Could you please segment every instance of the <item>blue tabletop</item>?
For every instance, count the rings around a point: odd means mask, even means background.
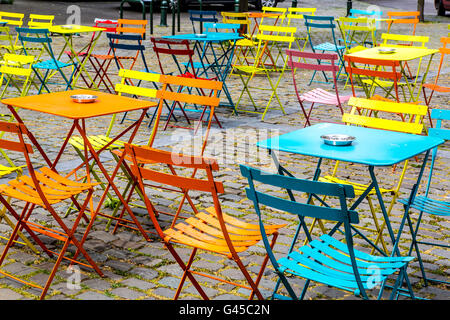
[[[234,33],[228,32],[230,33],[222,32],[205,32],[206,37],[201,37],[197,34],[191,33],[193,34],[180,34],[169,36],[165,36],[162,38],[179,39],[184,39],[194,41],[201,41],[205,42],[218,41],[230,41],[242,39],[243,37],[238,34],[239,33]]]
[[[303,155],[363,164],[373,166],[390,166],[408,159],[444,143],[444,140],[434,137],[402,133],[347,125],[327,123],[321,123],[285,134],[270,139],[259,141],[256,145],[263,148]],[[320,137],[322,134],[345,134],[354,136],[357,139],[349,146],[334,146],[326,145]]]

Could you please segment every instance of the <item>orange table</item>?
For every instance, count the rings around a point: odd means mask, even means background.
[[[55,159],[51,161],[46,154],[32,133],[28,131],[28,137],[42,155],[49,167],[56,170],[56,166],[63,152],[75,130],[80,134],[84,141],[85,147],[84,162],[71,172],[74,172],[85,165],[88,179],[90,179],[89,163],[93,158],[108,182],[108,186],[105,190],[97,207],[93,215],[97,214],[105,197],[110,185],[128,212],[131,212],[131,210],[119,191],[113,180],[121,163],[119,162],[114,173],[110,176],[101,162],[99,158],[99,153],[106,149],[114,142],[133,129],[127,143],[132,143],[132,142],[146,113],[150,107],[155,107],[158,103],[149,101],[135,99],[91,90],[77,89],[60,92],[7,99],[0,101],[7,106],[15,118],[19,123],[23,123],[15,108],[20,108],[49,114],[73,120],[73,123]],[[140,118],[120,133],[109,143],[99,150],[95,150],[89,141],[85,123],[86,119],[109,115],[117,113],[134,111],[137,110],[143,110]],[[85,94],[98,96],[94,103],[76,103],[69,97],[76,94]]]

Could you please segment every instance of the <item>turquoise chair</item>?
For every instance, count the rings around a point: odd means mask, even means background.
[[[338,42],[336,38],[335,30],[337,26],[334,21],[334,16],[318,16],[304,15],[306,29],[307,29],[308,38],[311,49],[314,53],[318,53],[333,52],[337,53],[339,57],[339,64],[340,68],[337,74],[337,78],[338,80],[343,69],[345,73],[345,69],[343,55],[346,47],[342,45],[338,45]],[[330,37],[329,38],[330,41],[318,43],[314,40],[318,37],[312,34],[315,32],[320,33],[320,39],[328,32]],[[312,76],[309,85],[313,82],[317,71],[315,71]],[[326,83],[329,83],[328,79],[325,74],[323,74]]]
[[[419,248],[419,244],[424,244],[446,248],[450,248],[450,245],[440,242],[430,242],[417,240],[417,236],[420,231],[419,228],[424,213],[435,217],[448,218],[450,215],[450,202],[441,200],[433,199],[429,197],[429,191],[432,183],[433,171],[438,151],[437,147],[433,149],[428,179],[425,192],[423,195],[416,195],[418,186],[415,185],[408,199],[401,199],[400,202],[404,204],[405,218],[408,218],[408,222],[412,237],[412,243],[409,253],[411,255],[413,248],[416,252],[425,286],[426,286],[428,281],[435,282],[449,283],[450,282],[437,279],[427,278],[424,267]],[[428,128],[428,135],[432,136],[436,136],[445,140],[450,140],[450,129],[443,129],[441,124],[443,120],[450,120],[450,110],[435,109],[431,111],[431,118],[436,120],[436,128]],[[413,227],[412,222],[409,216],[409,211],[413,209],[419,212],[415,228]]]
[[[254,207],[259,219],[260,230],[265,230],[264,216],[261,206],[265,209],[272,208],[298,217],[299,223],[291,244],[286,253],[281,252],[282,248],[277,246],[277,259],[263,231],[263,242],[271,262],[279,278],[272,294],[272,299],[303,299],[311,281],[317,282],[351,292],[368,300],[367,290],[380,286],[378,298],[381,298],[387,277],[391,276],[398,271],[400,272],[391,293],[390,298],[398,297],[402,289],[400,285],[402,278],[406,281],[410,297],[415,297],[406,273],[407,266],[412,257],[397,257],[375,256],[353,248],[352,224],[359,224],[358,212],[347,209],[347,198],[355,198],[353,186],[339,184],[299,179],[294,177],[268,173],[244,165],[240,165],[241,174],[248,179],[249,188],[246,188],[247,197],[254,203]],[[328,220],[337,224],[328,234],[323,234],[318,239],[314,239],[305,222],[306,217]],[[254,188],[257,182],[260,189],[261,185],[279,188],[286,191],[287,199],[282,198],[258,191]],[[290,283],[295,276],[307,279],[302,291],[298,297]],[[308,243],[296,249],[296,245],[301,229],[305,233]],[[323,196],[337,198],[339,207],[331,207],[322,200]],[[303,193],[308,195],[308,199],[304,204],[295,200],[296,193]],[[281,282],[287,290],[289,296],[278,294]],[[342,237],[338,230],[343,232],[345,236],[345,243],[336,239]],[[320,205],[310,204],[313,197]]]
[[[189,18],[192,24],[193,32],[197,34],[197,30],[195,27],[195,22],[199,23],[200,30],[199,28],[199,33],[203,33],[204,27],[204,23],[216,23],[219,21],[217,17],[218,13],[217,11],[192,10],[188,10],[189,16]]]
[[[49,93],[50,91],[47,85],[49,79],[53,77],[56,74],[60,74],[66,86],[65,90],[72,89],[72,85],[71,83],[78,65],[74,62],[63,62],[57,59],[54,53],[51,45],[52,41],[49,30],[47,29],[28,28],[16,27],[16,32],[17,30],[19,41],[20,39],[25,55],[35,55],[29,52],[27,44],[33,43],[38,46],[42,45],[42,54],[37,57],[38,62],[35,63],[31,66],[41,83],[38,93],[39,95],[44,87]],[[70,75],[68,76],[64,73],[63,69],[68,69],[66,68],[72,69]],[[42,59],[43,54],[49,57],[48,59]],[[41,74],[40,70],[44,71],[44,75]]]

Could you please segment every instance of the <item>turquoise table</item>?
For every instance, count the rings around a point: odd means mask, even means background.
[[[256,146],[268,149],[277,167],[280,174],[293,175],[280,165],[274,151],[286,152],[319,158],[313,179],[317,180],[320,175],[320,166],[323,158],[361,164],[368,166],[371,182],[365,191],[349,209],[354,210],[362,201],[372,189],[375,189],[377,196],[392,243],[395,244],[395,237],[385,207],[374,170],[375,167],[386,166],[391,166],[404,161],[425,152],[425,157],[417,181],[421,179],[431,149],[443,143],[443,139],[433,137],[417,135],[339,124],[321,123],[272,138],[258,142]],[[324,144],[320,136],[324,134],[331,134],[334,133],[347,134],[357,138],[350,146],[332,146]],[[375,246],[383,255],[382,250]],[[394,251],[399,249],[394,245]]]
[[[223,81],[223,88],[222,90],[226,95],[228,102],[227,106],[233,107],[235,113],[237,113],[234,107],[234,104],[232,98],[226,85],[226,80],[230,71],[231,64],[234,56],[235,41],[244,38],[237,33],[215,32],[206,32],[204,37],[200,37],[196,34],[181,34],[170,36],[165,36],[162,38],[187,40],[195,42],[194,48],[199,56],[203,71],[198,74],[198,76],[207,76],[208,69],[212,71],[219,81]],[[214,44],[219,44],[222,52],[218,53],[214,47]],[[214,61],[209,62],[208,56],[212,54]],[[230,45],[224,46],[223,43],[230,43]]]

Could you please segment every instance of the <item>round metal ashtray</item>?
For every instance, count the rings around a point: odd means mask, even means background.
[[[93,95],[89,95],[82,94],[78,95],[72,95],[71,98],[74,101],[72,102],[81,103],[91,103],[96,101],[97,97],[98,96]]]
[[[196,34],[195,36],[200,38],[204,38],[207,37],[207,34]]]
[[[321,139],[323,139],[324,143],[328,145],[339,146],[347,146],[352,144],[352,143],[356,138],[353,136],[351,136],[343,134],[326,134],[328,135],[323,135],[322,134]]]
[[[378,51],[380,54],[390,54],[395,53],[396,49],[394,48],[379,48]]]

